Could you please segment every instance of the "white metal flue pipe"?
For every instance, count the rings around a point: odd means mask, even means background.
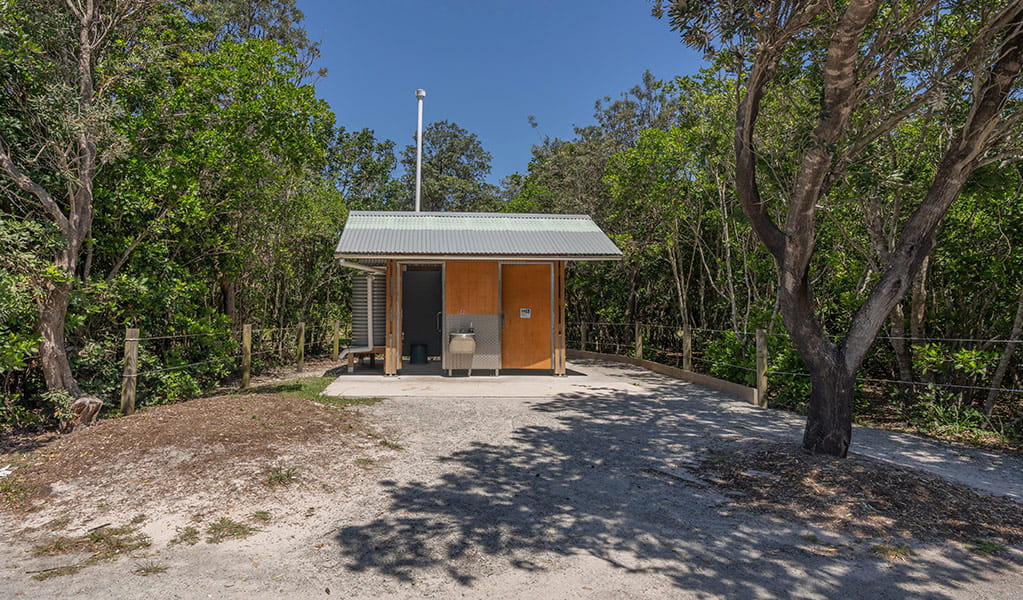
[[[417,89],[416,94],[418,107],[417,134],[416,182],[415,189],[415,212],[420,212],[421,208],[421,192],[423,135],[422,131],[423,111],[423,100],[426,94],[425,89]]]

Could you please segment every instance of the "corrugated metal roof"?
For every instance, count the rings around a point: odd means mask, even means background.
[[[352,211],[349,216],[336,250],[338,256],[346,258],[420,255],[441,256],[449,255],[559,257],[598,259],[613,259],[621,257],[621,252],[587,215],[518,214],[512,213],[375,212]]]

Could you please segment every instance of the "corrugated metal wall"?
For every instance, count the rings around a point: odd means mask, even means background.
[[[369,313],[367,301],[368,280],[373,279],[372,317],[373,321],[373,346],[383,346],[385,342],[385,334],[386,292],[384,275],[375,275],[367,273],[359,273],[353,278],[352,295],[352,346],[361,347],[370,346],[367,328]]]

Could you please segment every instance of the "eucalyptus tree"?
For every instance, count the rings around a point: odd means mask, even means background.
[[[936,242],[943,219],[974,170],[983,165],[1015,158],[1019,153],[1020,99],[1019,80],[1023,59],[1023,0],[926,0],[922,2],[871,0],[761,0],[739,3],[729,1],[697,3],[684,0],[656,1],[654,16],[667,16],[686,44],[708,52],[720,51],[744,84],[734,126],[736,192],[744,213],[777,265],[779,307],[794,344],[810,372],[811,388],[803,446],[810,451],[845,457],[851,440],[851,410],[856,373],[891,311],[902,300]],[[833,189],[848,184],[848,170],[901,124],[911,120],[935,121],[947,129],[924,191],[908,208],[896,242],[844,327],[836,340],[818,314],[811,273],[821,209],[838,201]],[[792,78],[809,75],[816,81],[803,100],[815,109],[805,113],[793,150],[795,167],[777,192],[766,194],[759,170],[760,122],[771,118],[764,99],[801,93],[786,85]]]

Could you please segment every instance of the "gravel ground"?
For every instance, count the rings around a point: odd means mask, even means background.
[[[763,514],[736,510],[726,495],[696,478],[692,470],[710,450],[750,439],[798,440],[801,418],[751,408],[717,394],[625,365],[578,361],[573,368],[626,379],[644,389],[635,395],[600,389],[545,398],[471,398],[387,400],[358,410],[402,449],[367,467],[368,473],[329,493],[309,491],[285,496],[271,511],[282,516],[253,537],[211,545],[154,545],[150,559],[168,570],[145,578],[132,573],[126,559],[92,566],[77,574],[36,582],[28,578],[24,548],[5,544],[0,550],[0,595],[7,598],[100,597],[137,598],[661,598],[1018,598],[1023,585],[1023,549],[1011,546],[995,555],[980,555],[954,542],[912,543],[907,560],[888,561],[876,555],[876,546],[898,540],[861,538]],[[1023,470],[1017,458],[952,449],[905,435],[854,432],[854,451],[903,463],[1003,495],[1018,494]],[[155,542],[168,537],[166,522],[146,525]],[[351,456],[337,458],[348,470]]]

